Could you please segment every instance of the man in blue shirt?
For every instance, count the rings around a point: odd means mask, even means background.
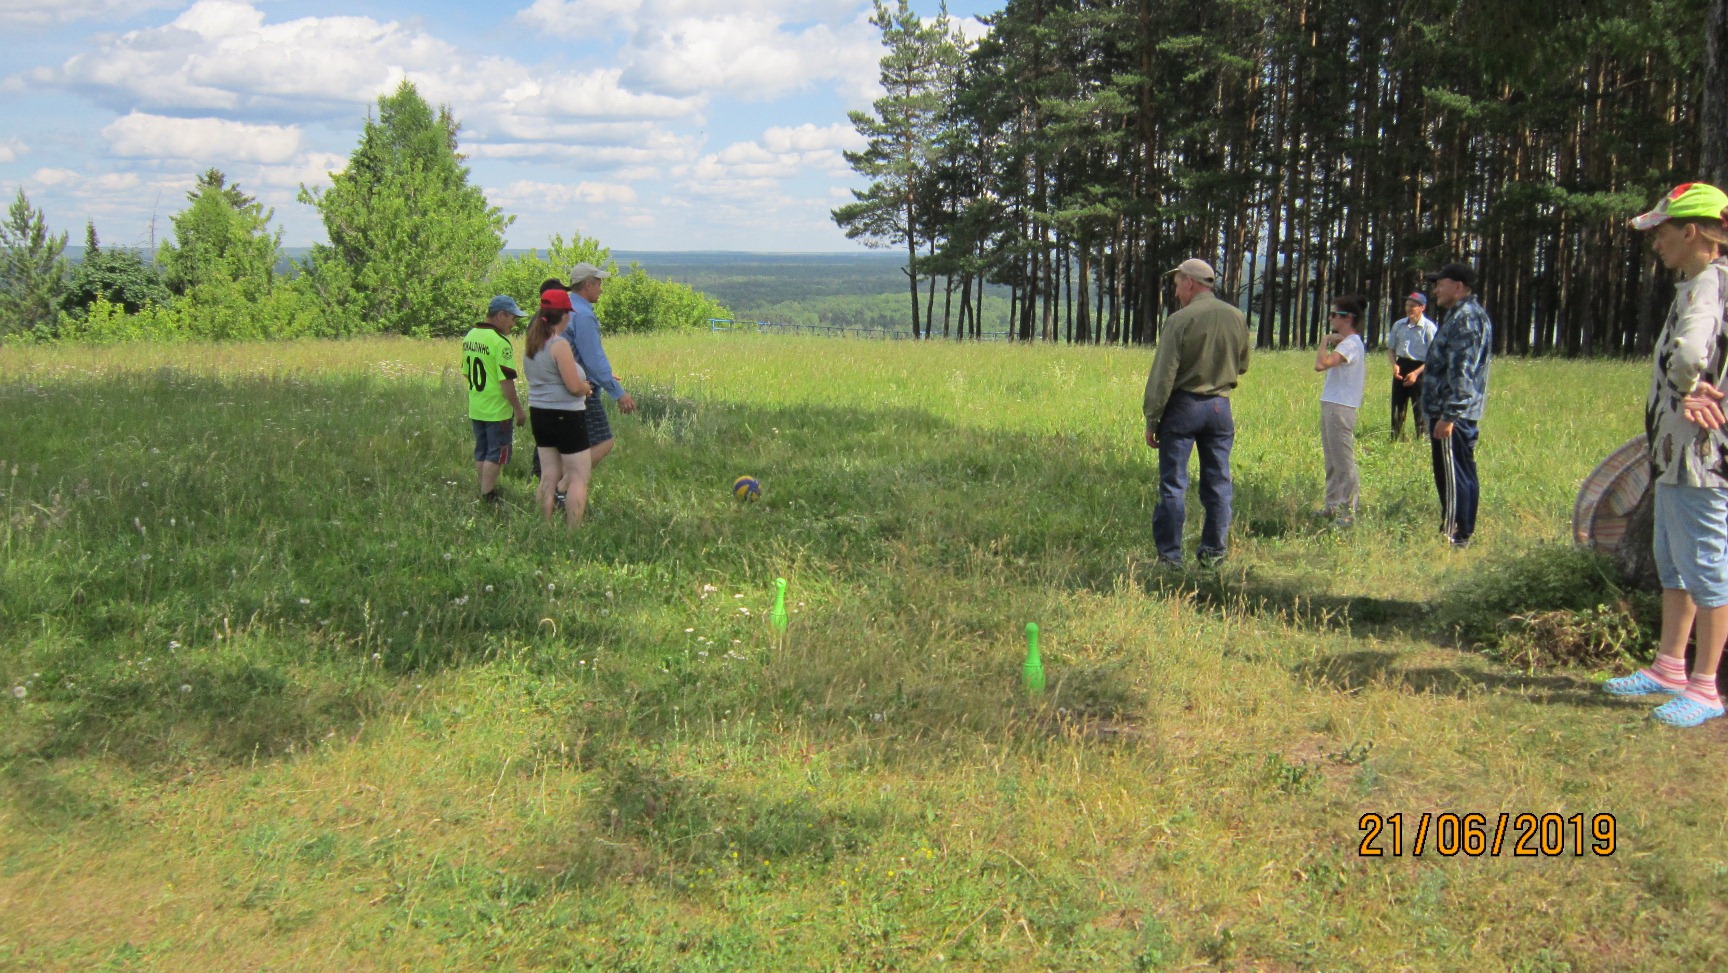
[[[592,467],[596,469],[613,448],[614,439],[601,398],[602,390],[614,398],[623,413],[634,413],[637,408],[636,402],[615,377],[602,345],[599,322],[593,306],[600,299],[604,281],[612,274],[584,261],[571,268],[569,279],[572,308],[564,333],[595,392],[588,398],[586,412]]]
[[[1455,262],[1427,275],[1436,302],[1448,310],[1427,349],[1421,399],[1422,412],[1430,424],[1433,470],[1442,510],[1442,532],[1455,547],[1467,546],[1474,532],[1480,488],[1474,455],[1489,380],[1493,324],[1474,292],[1476,274],[1470,265]]]
[[[1388,355],[1392,367],[1391,436],[1394,440],[1402,439],[1409,402],[1414,401],[1416,405],[1416,427],[1424,433],[1428,430],[1421,407],[1421,384],[1427,348],[1436,331],[1435,323],[1426,317],[1427,298],[1420,291],[1411,293],[1405,300],[1405,318],[1399,320],[1391,329],[1388,344]]]

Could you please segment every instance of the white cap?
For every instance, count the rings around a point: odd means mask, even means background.
[[[1209,287],[1214,285],[1216,280],[1216,274],[1211,265],[1197,258],[1191,258],[1184,261],[1177,267],[1167,272],[1167,275],[1181,274]]]
[[[609,272],[604,271],[592,264],[587,262],[575,264],[571,269],[568,277],[571,289],[576,289],[589,279],[599,279],[603,280],[612,276]]]

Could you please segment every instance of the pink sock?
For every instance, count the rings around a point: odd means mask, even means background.
[[[1657,682],[1667,687],[1677,690],[1684,689],[1688,683],[1684,658],[1674,658],[1659,654],[1652,665],[1645,671]]]
[[[1721,701],[1718,694],[1715,673],[1708,674],[1695,674],[1690,678],[1682,695],[1699,703],[1711,706],[1721,706]]]

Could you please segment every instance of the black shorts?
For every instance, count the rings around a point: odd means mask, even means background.
[[[565,455],[580,453],[590,448],[585,410],[568,410],[537,408],[530,408],[530,425],[537,448],[552,448]]]

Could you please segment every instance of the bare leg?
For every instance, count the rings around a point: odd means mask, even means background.
[[[590,457],[589,464],[591,470],[598,467],[600,463],[611,451],[615,443],[616,439],[610,439],[586,451]]]
[[[566,509],[567,526],[572,529],[580,526],[585,512],[589,481],[592,470],[590,450],[561,456],[563,480],[559,488],[566,493]]]
[[[1728,636],[1728,605],[1714,608],[1698,608],[1695,614],[1696,636],[1696,649],[1692,672],[1693,678],[1714,677]]]
[[[540,460],[542,474],[536,492],[536,499],[544,521],[552,523],[555,499],[554,494],[560,470],[558,451],[554,448],[539,447],[536,454]]]
[[[1662,604],[1662,624],[1659,646],[1659,654],[1683,661],[1697,611],[1689,593],[1682,589],[1664,589]],[[1721,644],[1718,640],[1716,654],[1720,656]],[[1699,640],[1701,650],[1703,645],[1703,631]],[[1715,672],[1715,664],[1713,659],[1710,671]]]
[[[490,493],[496,488],[502,469],[501,464],[481,461],[476,464],[479,484],[479,491],[482,496]]]

